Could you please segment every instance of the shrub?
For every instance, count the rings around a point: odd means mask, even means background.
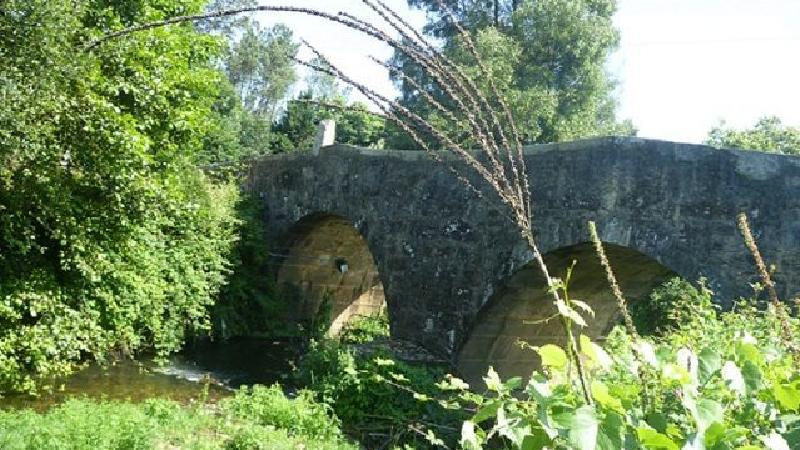
[[[185,25],[134,36],[87,52],[81,44],[93,36],[133,23],[200,11],[196,0],[113,2],[24,0],[7,0],[0,15],[0,121],[0,249],[0,390],[34,390],[36,377],[67,373],[78,360],[153,350],[160,358],[181,347],[187,329],[202,330],[208,327],[207,309],[225,277],[227,253],[234,238],[235,217],[232,208],[239,194],[233,185],[213,183],[194,165],[215,118],[212,110],[223,74],[212,63],[219,50],[219,40]]]
[[[292,400],[286,398],[277,386],[272,388],[256,387],[252,392],[242,390],[233,398],[216,406],[201,404],[189,408],[168,400],[149,400],[141,404],[71,400],[44,413],[29,411],[0,411],[0,448],[7,450],[148,450],[155,448],[277,450],[317,449],[324,450],[357,450],[356,446],[343,439],[335,421],[327,414],[327,406],[314,403],[306,394],[302,399]]]
[[[270,269],[269,245],[263,219],[263,206],[258,197],[245,193],[236,208],[240,224],[237,231],[238,239],[230,254],[231,269],[228,281],[221,289],[212,313],[215,334],[224,338],[231,336],[287,336],[297,332],[287,324],[287,307],[291,302],[287,295],[276,287],[276,283]]]
[[[787,330],[797,336],[800,331],[800,319],[786,319],[771,308],[762,311],[746,303],[739,304],[735,311],[716,314],[713,307],[705,301],[702,291],[690,290],[683,284],[670,282],[661,293],[674,294],[677,300],[666,302],[679,320],[651,338],[633,338],[618,327],[607,340],[605,349],[581,335],[580,356],[585,384],[581,382],[565,351],[552,344],[534,349],[540,356],[544,372],[533,372],[529,384],[523,386],[519,378],[503,382],[492,369],[484,380],[493,395],[483,396],[468,392],[457,383],[451,386],[462,403],[476,408],[475,416],[464,424],[461,443],[466,448],[500,445],[516,448],[618,449],[623,448],[665,449],[779,449],[800,448],[800,366],[785,335]],[[589,401],[584,398],[582,384],[588,387]],[[700,303],[694,303],[695,295],[700,295]]]
[[[388,316],[384,314],[383,315],[367,316],[361,316],[346,324],[341,331],[339,335],[339,341],[343,344],[363,344],[374,340],[379,337],[389,337],[389,325]]]
[[[285,396],[280,386],[276,384],[270,387],[256,385],[251,388],[244,388],[236,393],[235,397],[224,402],[223,408],[237,418],[247,422],[263,426],[271,426],[285,430],[291,435],[308,437],[321,440],[341,437],[339,422],[328,405],[314,401],[312,392],[302,390],[298,392],[295,398],[290,399]]]
[[[356,348],[331,340],[312,343],[310,350],[302,359],[296,376],[297,382],[316,394],[317,399],[329,405],[341,420],[344,430],[368,448],[391,444],[398,445],[410,445],[414,448],[421,448],[430,445],[426,435],[430,428],[439,430],[439,435],[453,444],[456,440],[456,433],[452,432],[464,417],[464,412],[448,410],[442,405],[433,400],[439,393],[435,383],[444,375],[443,369],[429,366],[416,366],[394,360],[389,351],[379,346],[369,354],[356,352]],[[365,339],[366,333],[358,338]]]
[[[648,299],[635,303],[631,305],[631,313],[637,330],[644,335],[662,334],[679,329],[688,329],[703,325],[707,320],[713,320],[716,316],[716,312],[712,297],[712,292],[705,287],[704,280],[699,281],[697,287],[679,277],[675,277],[667,281],[653,291]]]

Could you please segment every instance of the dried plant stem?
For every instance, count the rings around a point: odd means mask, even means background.
[[[454,25],[465,43],[469,51],[477,63],[483,77],[488,80],[492,95],[496,98],[501,107],[511,129],[517,154],[517,159],[519,168],[517,168],[513,158],[510,160],[512,169],[516,180],[522,185],[520,191],[524,203],[526,204],[529,217],[532,221],[532,211],[530,207],[531,201],[526,169],[523,154],[523,149],[519,133],[516,127],[516,123],[510,110],[499,91],[494,80],[482,60],[470,35],[455,17],[449,7],[441,0],[437,0],[438,5]],[[511,149],[496,116],[492,115],[495,126],[499,131],[504,144],[507,148]]]
[[[769,298],[776,315],[780,323],[782,338],[784,342],[796,361],[800,362],[800,347],[795,338],[790,321],[791,318],[787,310],[787,306],[779,300],[774,283],[761,254],[751,230],[745,213],[738,214],[738,226],[747,247],[754,259],[757,270],[768,293]]]
[[[776,306],[780,303],[777,294],[774,283],[771,277],[753,236],[751,231],[747,217],[745,213],[738,214],[738,226],[747,247],[754,259],[757,270],[768,293],[770,301]]]
[[[623,317],[626,329],[629,335],[635,339],[640,338],[634,324],[628,308],[628,303],[619,286],[611,265],[607,257],[597,231],[596,225],[594,221],[589,221],[587,224],[591,239],[594,245],[595,251],[600,260],[601,264],[605,271],[606,277],[617,303],[619,309]]]
[[[634,343],[638,341],[640,337],[630,314],[627,301],[618,283],[612,267],[608,259],[598,233],[595,221],[588,221],[587,225],[591,239],[597,255],[605,272],[607,280],[611,288],[619,309],[623,317],[626,330]],[[632,354],[638,365],[638,369],[637,373],[641,382],[642,388],[642,406],[645,412],[650,404],[650,383],[651,377],[647,365],[639,353],[639,350],[634,347]]]

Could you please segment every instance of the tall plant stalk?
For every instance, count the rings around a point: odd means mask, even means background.
[[[597,231],[596,225],[594,221],[589,221],[587,225],[592,243],[603,268],[608,282],[617,303],[618,308],[623,317],[626,330],[634,343],[639,342],[639,335],[631,316],[627,301],[620,287]],[[632,354],[638,365],[638,375],[643,389],[641,398],[643,410],[647,411],[652,402],[650,400],[650,372],[644,360],[639,353],[639,350],[634,346]]]
[[[795,338],[790,322],[790,318],[787,306],[779,300],[774,283],[761,254],[751,230],[745,213],[738,214],[738,226],[745,243],[753,258],[756,266],[757,271],[768,294],[770,303],[780,323],[782,340],[792,354],[795,361],[800,364],[800,346]]]
[[[467,188],[479,196],[498,199],[509,211],[508,216],[518,229],[521,237],[533,255],[533,259],[544,276],[555,305],[563,303],[555,278],[551,276],[534,236],[532,225],[532,202],[521,140],[514,118],[478,52],[471,34],[463,28],[450,9],[439,0],[440,9],[453,24],[478,68],[480,75],[488,84],[491,102],[472,76],[442,53],[381,0],[361,0],[401,37],[396,38],[367,21],[345,12],[333,14],[310,8],[286,6],[256,6],[218,11],[202,14],[180,16],[134,26],[110,33],[86,44],[86,50],[95,51],[103,44],[130,34],[166,26],[256,12],[283,12],[317,17],[346,27],[383,42],[407,57],[432,79],[454,106],[445,106],[421,88],[422,98],[443,115],[449,126],[469,132],[479,145],[484,158],[479,158],[456,142],[442,129],[395,101],[358,82],[346,74],[308,43],[303,43],[324,63],[319,65],[298,60],[301,65],[335,76],[356,89],[375,105],[381,115],[404,131],[435,160],[446,165]],[[579,383],[585,402],[590,405],[592,401],[570,320],[564,322],[569,352],[578,372]],[[460,167],[442,158],[439,151],[427,142],[432,138],[440,148],[453,154],[467,168]],[[394,73],[404,77],[399,68],[379,63]],[[478,175],[482,183],[477,184],[470,182],[470,173]]]

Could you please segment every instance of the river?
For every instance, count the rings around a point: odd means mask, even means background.
[[[74,374],[51,382],[53,388],[36,396],[13,394],[0,398],[0,409],[30,408],[40,412],[73,397],[83,398],[140,401],[151,398],[166,398],[187,404],[198,401],[204,397],[210,401],[216,401],[232,394],[235,389],[243,385],[262,384],[268,385],[278,382],[288,387],[293,364],[299,354],[297,345],[288,341],[277,341],[253,338],[241,338],[222,342],[196,341],[181,352],[172,356],[166,364],[159,366],[148,359],[134,360],[121,360],[104,366],[93,362]]]

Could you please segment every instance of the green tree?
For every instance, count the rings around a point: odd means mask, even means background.
[[[79,360],[152,349],[160,357],[181,347],[186,332],[208,327],[207,309],[224,278],[236,220],[231,210],[239,194],[234,186],[212,184],[194,164],[220,126],[213,110],[224,75],[214,64],[222,45],[218,38],[202,34],[190,25],[176,26],[130,36],[89,51],[82,47],[87,40],[131,24],[201,11],[203,0],[141,0],[123,3],[103,0],[48,1],[44,0],[7,0],[0,10],[0,154],[0,339],[0,389],[32,389],[35,377],[67,372]]]
[[[300,149],[308,149],[313,146],[319,121],[330,119],[336,122],[336,142],[364,147],[383,148],[386,129],[385,120],[369,111],[367,105],[357,102],[348,105],[342,96],[333,99],[315,98],[311,90],[307,90],[300,93],[296,99],[290,101],[285,112],[273,127],[273,150],[277,152],[288,152]]]
[[[602,134],[631,134],[635,132],[630,122],[618,123],[615,118],[616,102],[613,95],[615,84],[603,66],[607,59],[617,46],[619,38],[611,20],[616,8],[616,0],[599,0],[483,1],[453,0],[447,2],[460,22],[472,33],[477,49],[503,97],[509,105],[526,142],[533,143],[560,141]],[[450,23],[439,10],[435,0],[409,0],[409,4],[429,10],[429,22],[425,30],[444,41],[444,52],[476,79],[487,96],[491,98],[488,84]],[[440,121],[415,87],[396,78],[402,93],[402,103],[435,122]],[[428,91],[437,93],[439,88],[422,74],[417,65],[399,54],[393,59],[406,75],[419,81]]]
[[[277,25],[271,28],[262,29],[258,24],[248,23],[243,29],[241,37],[230,45],[229,54],[224,62],[226,72],[241,100],[246,111],[259,115],[271,121],[285,99],[288,89],[296,80],[297,75],[292,58],[296,55],[298,46],[293,40],[292,31],[283,25]]]
[[[724,122],[713,128],[709,133],[706,143],[719,148],[733,148],[749,150],[759,150],[769,152],[796,155],[800,155],[800,128],[787,126],[776,116],[770,116],[759,119],[752,129],[738,130],[726,126]]]
[[[322,120],[330,119],[336,121],[336,142],[366,147],[382,148],[386,125],[384,119],[371,113],[366,105],[358,102],[348,103],[351,88],[344,86],[336,77],[321,71],[312,71],[306,79],[307,89],[300,93],[296,99],[290,101],[285,112],[275,124],[272,130],[277,134],[272,138],[275,151],[288,151],[311,148],[316,136],[317,124]],[[314,65],[325,67],[325,62],[318,58],[311,61]]]

